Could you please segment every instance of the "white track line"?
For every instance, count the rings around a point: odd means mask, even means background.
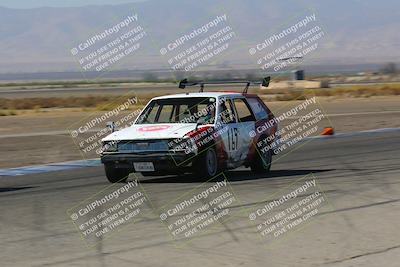
[[[30,174],[34,174],[50,172],[55,171],[69,170],[89,167],[100,166],[101,164],[99,159],[91,159],[87,160],[81,160],[64,162],[47,164],[43,165],[34,165],[15,168],[5,169],[0,169],[0,176],[18,176]]]

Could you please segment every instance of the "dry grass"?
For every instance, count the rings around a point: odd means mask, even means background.
[[[64,98],[60,97],[42,98],[35,98],[13,99],[0,98],[0,109],[5,110],[35,110],[49,108],[94,108],[100,110],[111,110],[122,103],[127,100],[122,97],[119,99],[114,96],[89,96],[85,97],[70,97]],[[147,103],[148,100],[147,96],[146,98],[140,97],[140,103]]]
[[[305,100],[306,98],[306,97],[302,91],[288,91],[284,93],[276,96],[275,99],[275,100],[280,101],[286,101],[301,100]]]
[[[127,99],[127,96],[116,97],[114,96],[87,96],[85,97],[65,97],[37,98],[13,99],[0,98],[0,116],[10,116],[19,114],[18,110],[33,110],[38,111],[49,108],[81,108],[87,110],[98,110],[105,111],[112,110]],[[390,85],[356,86],[334,88],[312,89],[301,90],[303,89],[291,90],[255,90],[252,92],[261,95],[271,95],[272,99],[279,101],[303,100],[312,96],[341,97],[362,97],[383,96],[400,95],[400,84],[394,84]],[[150,93],[145,95],[140,95],[138,105],[143,106],[152,98],[159,95],[159,93]]]
[[[0,112],[0,116],[11,116],[18,115],[16,114],[18,113],[13,110],[1,110]]]
[[[61,108],[88,107],[95,107],[101,103],[105,104],[113,100],[113,98],[105,96],[97,97],[89,96],[87,97],[77,97],[59,98],[55,97],[47,98],[35,98],[13,99],[8,99],[4,98],[0,99],[0,109],[7,109],[22,110],[29,109],[52,108],[56,107]]]
[[[400,84],[393,84],[391,85],[387,85],[365,86],[352,86],[340,88],[327,89],[307,90],[304,92],[307,94],[314,94],[318,96],[337,96],[360,97],[383,96],[400,95]]]
[[[362,86],[352,86],[336,88],[307,89],[287,90],[282,90],[278,91],[276,90],[263,93],[265,94],[276,94],[273,100],[282,101],[303,100],[310,97],[314,96],[333,97],[364,97],[381,96],[385,96],[400,95],[400,84],[394,84],[390,85],[384,85]]]

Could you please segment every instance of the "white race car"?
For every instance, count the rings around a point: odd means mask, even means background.
[[[192,172],[205,178],[211,178],[221,171],[242,166],[251,167],[251,171],[262,172],[269,171],[273,153],[271,149],[258,149],[256,144],[270,144],[276,141],[275,133],[278,129],[273,114],[265,104],[257,95],[247,93],[248,81],[244,93],[230,92],[203,92],[204,83],[189,83],[185,80],[180,83],[181,88],[190,85],[201,85],[200,93],[187,93],[163,96],[154,98],[148,103],[132,125],[122,130],[113,132],[102,140],[103,148],[101,160],[105,167],[106,176],[110,182],[125,182],[130,172],[139,172],[145,175],[154,175],[177,174],[187,172]],[[268,87],[269,77],[261,83]]]

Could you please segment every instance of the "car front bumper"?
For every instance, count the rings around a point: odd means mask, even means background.
[[[168,152],[157,152],[155,153],[142,153],[138,154],[124,153],[109,153],[101,155],[101,162],[104,164],[109,164],[114,165],[115,168],[126,168],[132,171],[136,171],[133,163],[140,162],[152,162],[154,166],[155,171],[164,171],[175,170],[180,169],[184,167],[190,166],[195,155],[194,154],[178,153],[169,154]]]

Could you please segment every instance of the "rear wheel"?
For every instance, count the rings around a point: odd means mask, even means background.
[[[110,183],[116,183],[120,182],[121,183],[125,183],[129,175],[129,170],[127,169],[119,168],[115,168],[115,166],[110,164],[106,164],[105,166],[104,164],[106,176]]]
[[[255,156],[253,162],[250,166],[252,171],[258,173],[267,173],[270,171],[272,160],[272,153],[271,149],[267,149],[267,151],[263,151],[263,149],[256,149],[255,154]]]
[[[199,158],[195,161],[194,166],[194,174],[199,176],[202,178],[209,178],[213,177],[217,174],[218,170],[218,159],[216,151],[214,147],[210,147],[204,152],[197,156]]]

